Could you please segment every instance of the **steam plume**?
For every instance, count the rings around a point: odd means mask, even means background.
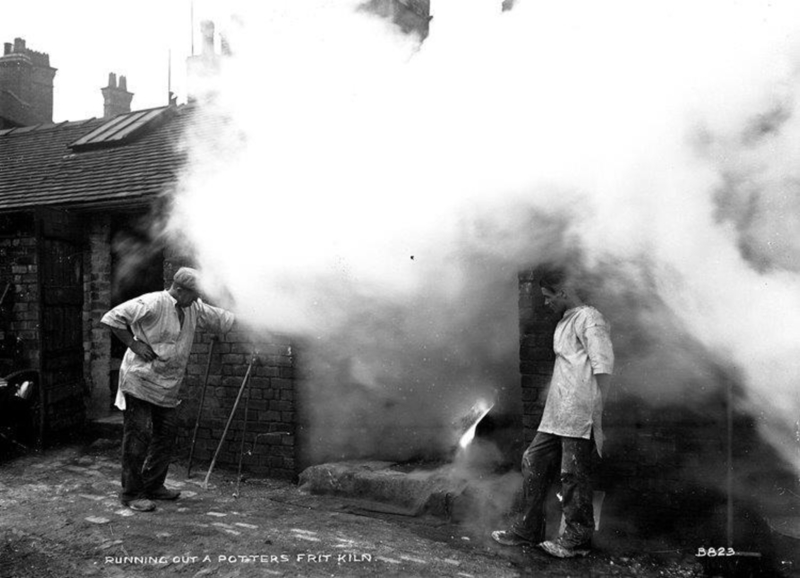
[[[280,1],[242,6],[228,34],[236,56],[224,65],[211,107],[223,122],[215,139],[188,139],[192,163],[183,180],[171,226],[190,241],[202,265],[234,296],[240,316],[262,329],[303,334],[311,341],[312,387],[318,397],[344,406],[328,405],[315,417],[333,430],[321,453],[412,455],[442,436],[424,430],[467,410],[477,396],[514,387],[517,347],[515,286],[517,269],[552,259],[567,247],[577,247],[610,288],[617,286],[655,304],[634,321],[668,351],[659,361],[687,360],[679,346],[684,335],[739,368],[747,387],[743,405],[761,420],[765,435],[800,472],[796,441],[791,438],[798,412],[800,317],[797,169],[798,128],[796,110],[799,10],[790,2],[517,2],[509,12],[489,0],[441,0],[434,2],[430,37],[422,44],[350,2],[316,0],[303,2]],[[336,431],[344,415],[362,415],[364,432]],[[386,447],[395,432],[393,422],[408,434],[397,447]],[[680,369],[689,376],[697,365],[691,357]],[[676,400],[686,392],[676,383]]]

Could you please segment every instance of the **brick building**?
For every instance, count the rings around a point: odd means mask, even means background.
[[[42,72],[27,70],[50,63],[48,55],[30,51],[19,38],[0,60],[0,114],[4,127],[0,132],[0,291],[3,295],[0,334],[0,370],[3,376],[15,370],[31,368],[39,371],[39,410],[35,416],[38,444],[50,444],[80,429],[88,420],[108,415],[123,349],[99,323],[101,316],[114,305],[144,292],[165,289],[175,268],[192,261],[157,236],[158,225],[186,158],[180,142],[189,123],[214,131],[215,122],[194,103],[131,112],[126,78],[110,75],[108,85],[102,89],[105,102],[104,117],[74,122],[52,123],[52,74],[43,99],[30,98],[35,107],[20,107],[21,98],[36,93]],[[211,458],[254,350],[259,352],[250,381],[249,434],[259,441],[257,449],[246,456],[245,467],[261,474],[292,478],[295,474],[294,353],[288,337],[253,338],[237,328],[221,340],[202,334],[197,337],[187,374],[188,399],[181,414],[185,428],[180,442],[185,444],[196,415],[201,386],[208,370],[208,392],[195,455],[199,463]],[[237,418],[228,437],[231,447],[223,449],[219,464],[236,464],[242,420]],[[272,431],[288,431],[288,435],[255,437]]]
[[[22,38],[6,44],[0,62],[0,294],[0,376],[25,367],[39,371],[39,409],[35,418],[38,444],[49,444],[79,429],[88,421],[108,414],[124,349],[98,321],[111,306],[142,293],[164,289],[176,268],[192,260],[160,237],[158,226],[185,161],[180,139],[190,124],[197,130],[215,131],[215,122],[195,101],[178,107],[171,98],[168,106],[131,112],[132,95],[125,77],[109,74],[108,85],[101,89],[104,100],[103,118],[53,123],[53,80],[57,70],[50,66],[50,55],[30,50]],[[288,336],[251,336],[238,329],[220,340],[201,333],[196,340],[187,371],[188,402],[183,405],[179,455],[190,439],[203,383],[209,384],[195,454],[198,463],[210,460],[255,350],[259,354],[252,369],[248,404],[248,439],[244,467],[259,474],[293,478],[300,466],[297,429],[302,427],[298,411],[296,346]],[[428,0],[381,0],[365,3],[364,8],[395,22],[402,30],[426,37],[430,18]],[[224,37],[216,53],[213,23],[203,22],[201,53],[188,58],[190,93],[204,91],[230,49]],[[220,465],[233,464],[238,457],[243,421],[237,416],[219,459]]]

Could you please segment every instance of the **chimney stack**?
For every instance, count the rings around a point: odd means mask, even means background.
[[[53,80],[57,70],[50,66],[48,54],[27,49],[25,39],[15,38],[13,44],[8,42],[4,43],[4,52],[0,59],[0,127],[27,126],[53,122]]]
[[[125,76],[119,76],[119,83],[117,83],[117,78],[115,73],[109,73],[108,82],[108,86],[101,89],[104,100],[104,112],[103,117],[107,118],[131,112],[131,102],[134,94],[127,91],[127,82]]]
[[[201,54],[191,56],[187,59],[188,79],[188,98],[191,102],[201,96],[209,97],[215,94],[215,83],[219,73],[221,56],[215,52],[215,24],[209,20],[201,22],[202,48]],[[223,37],[222,56],[226,56],[230,52],[226,41]]]

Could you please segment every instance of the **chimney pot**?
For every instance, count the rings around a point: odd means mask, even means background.
[[[112,88],[116,88],[117,86],[116,74],[112,72],[113,73],[109,73],[108,80],[108,87]]]
[[[13,46],[12,43],[7,42],[5,43],[4,44],[4,55],[8,55],[12,53]]]
[[[127,83],[126,78],[124,75],[119,77],[119,81],[118,88],[123,91],[127,91]]]
[[[14,43],[14,52],[18,53],[22,53],[24,52],[26,47],[26,43],[24,39],[20,38],[15,38]]]

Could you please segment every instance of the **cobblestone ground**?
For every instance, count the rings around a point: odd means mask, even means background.
[[[297,577],[362,576],[497,578],[522,576],[549,577],[697,577],[704,574],[692,553],[652,544],[627,551],[616,546],[603,546],[583,560],[557,560],[536,549],[508,548],[494,545],[489,537],[490,528],[464,528],[441,520],[380,513],[360,502],[303,493],[291,483],[253,480],[242,484],[237,498],[231,473],[214,475],[209,489],[203,489],[199,472],[189,481],[182,467],[173,466],[166,486],[183,491],[178,502],[162,502],[155,513],[135,513],[121,506],[117,499],[119,473],[118,446],[105,439],[93,444],[59,448],[0,463],[0,578],[67,578],[85,576],[121,577],[154,576],[245,578],[271,576]]]

